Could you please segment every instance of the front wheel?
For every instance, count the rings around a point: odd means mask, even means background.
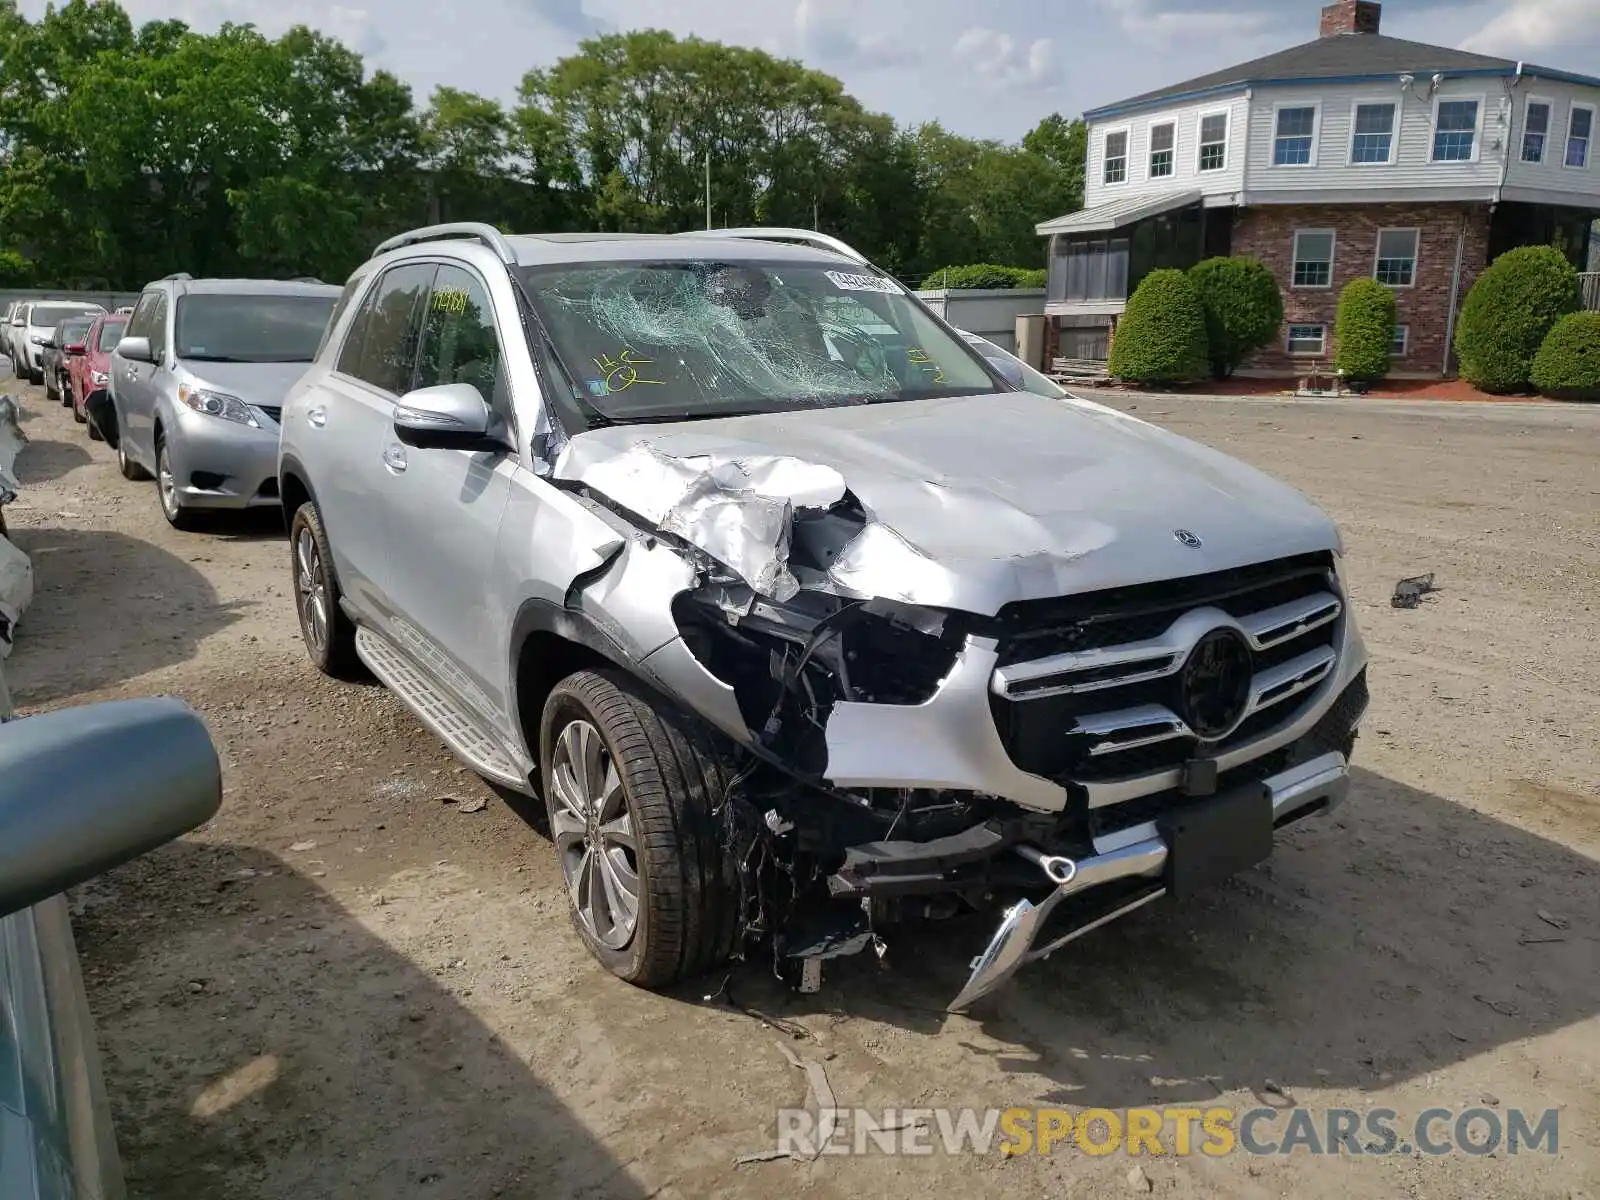
[[[52,373],[44,378],[44,382],[46,399],[60,401],[60,393],[56,376]]]
[[[541,721],[540,766],[551,831],[566,884],[573,922],[591,953],[618,978],[643,987],[659,988],[714,968],[732,955],[738,934],[740,888],[718,815],[726,799],[728,775],[706,728],[691,715],[648,697],[627,675],[616,671],[583,671],[566,678],[551,691]]]
[[[128,455],[126,437],[119,437],[117,447],[117,462],[119,471],[124,478],[133,481],[144,481],[150,478],[148,472]]]
[[[156,442],[156,456],[158,493],[163,514],[170,525],[180,531],[192,530],[195,526],[195,515],[193,510],[183,505],[176,478],[171,463],[165,438]]]
[[[318,511],[313,502],[307,501],[293,515],[290,526],[291,568],[299,622],[308,656],[317,669],[331,677],[347,680],[358,678],[363,671],[355,649],[355,628],[339,604],[340,591],[331,569],[331,556]]]

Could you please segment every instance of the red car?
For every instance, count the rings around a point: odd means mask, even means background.
[[[77,422],[89,424],[88,433],[91,440],[103,440],[100,431],[90,416],[90,401],[96,393],[106,391],[109,379],[110,353],[121,339],[129,319],[126,313],[99,315],[87,331],[85,353],[68,358],[68,377],[69,399]]]

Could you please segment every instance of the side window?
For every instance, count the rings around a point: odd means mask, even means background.
[[[365,279],[365,275],[357,274],[348,280],[328,320],[327,325],[315,354],[315,359],[320,361],[334,331],[338,326],[358,289]]]
[[[166,293],[159,292],[154,306],[149,336],[150,342],[158,362],[165,362],[170,309]]]
[[[161,295],[159,291],[148,291],[141,295],[129,320],[125,336],[132,337],[146,337],[150,335],[155,307]]]
[[[470,383],[498,413],[509,417],[510,401],[493,314],[492,303],[485,284],[473,273],[462,267],[447,264],[439,266],[423,322],[416,383],[417,388],[456,383]]]
[[[340,353],[339,369],[391,394],[399,395],[410,389],[415,366],[419,312],[437,267],[431,263],[399,265],[388,270],[369,293]]]

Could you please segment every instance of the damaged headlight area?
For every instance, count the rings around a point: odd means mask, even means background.
[[[952,668],[964,644],[967,628],[959,616],[878,599],[863,601],[802,589],[785,602],[755,595],[737,584],[713,581],[676,597],[672,610],[686,645],[710,672],[732,688],[744,718],[760,746],[807,778],[821,779],[826,773],[825,727],[833,706],[841,701],[917,706],[929,700]]]

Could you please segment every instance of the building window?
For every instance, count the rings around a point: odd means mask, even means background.
[[[1200,120],[1198,169],[1203,172],[1221,170],[1226,166],[1229,116],[1226,112],[1203,115]]]
[[[1276,127],[1273,162],[1275,166],[1296,166],[1312,164],[1315,137],[1318,120],[1318,109],[1314,105],[1278,108],[1276,115]]]
[[[1530,98],[1526,107],[1525,128],[1521,154],[1521,160],[1526,163],[1543,164],[1551,122],[1552,106],[1550,101]]]
[[[1394,131],[1397,108],[1395,103],[1361,103],[1356,105],[1354,113],[1351,161],[1356,164],[1387,164],[1393,161]]]
[[[1571,110],[1565,159],[1565,165],[1570,168],[1583,169],[1588,166],[1596,110],[1591,106],[1574,104]]]
[[[1414,286],[1419,237],[1419,230],[1414,229],[1384,229],[1379,231],[1374,276],[1378,282],[1391,287],[1409,287]]]
[[[1155,179],[1174,175],[1175,124],[1169,122],[1152,126],[1150,130],[1150,146],[1149,177]]]
[[[1297,231],[1294,236],[1293,255],[1293,286],[1297,288],[1327,288],[1331,286],[1336,234],[1332,230],[1321,231]]]
[[[1403,358],[1407,357],[1409,345],[1409,325],[1395,325],[1394,333],[1390,348],[1391,358]]]
[[[1128,157],[1128,131],[1120,131],[1105,134],[1104,182],[1109,185],[1123,183],[1127,180]]]
[[[1440,100],[1435,109],[1435,128],[1432,159],[1436,162],[1467,162],[1475,160],[1477,126],[1480,104],[1476,99],[1464,100]]]
[[[1323,324],[1292,324],[1288,326],[1286,344],[1287,351],[1290,355],[1301,356],[1321,356],[1325,353],[1327,327]]]

